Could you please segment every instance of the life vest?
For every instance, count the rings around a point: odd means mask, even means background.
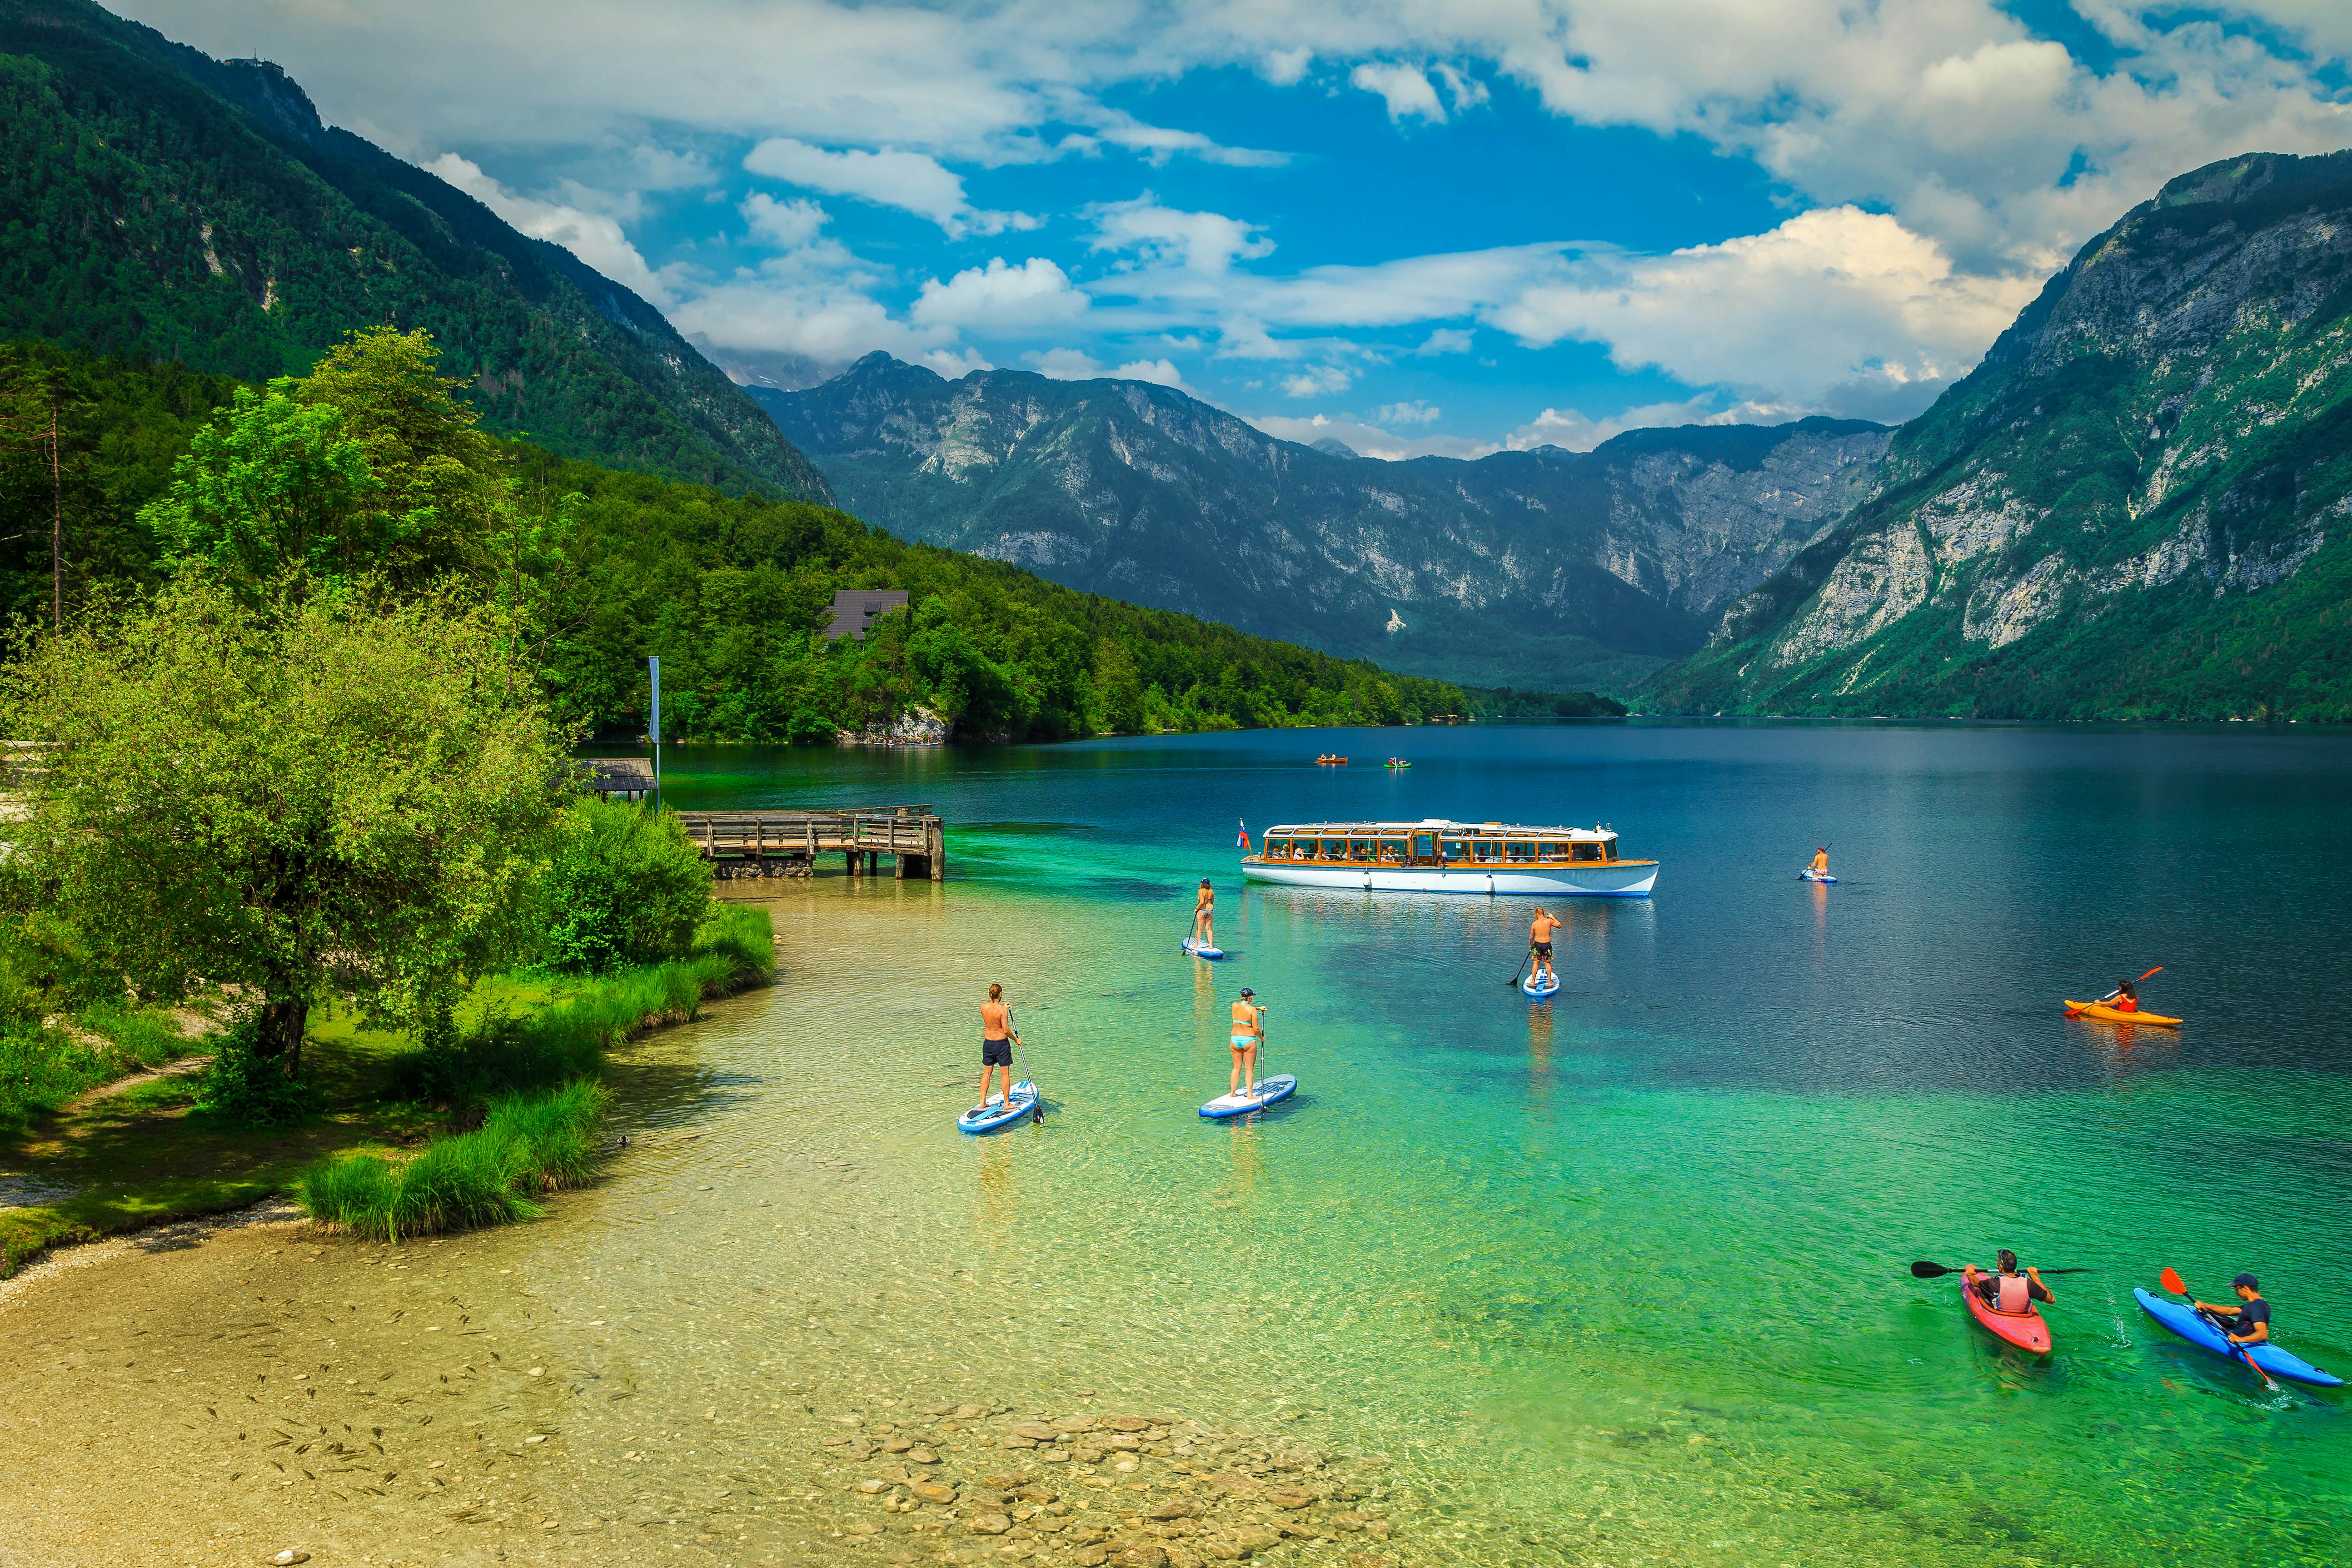
[[[2023,1276],[1998,1275],[1998,1296],[1995,1310],[2004,1313],[2021,1315],[2031,1310],[2032,1304],[2028,1281]]]
[[[2128,996],[2120,996],[2112,1005],[2115,1010],[2127,1013],[2137,1011],[2137,1005],[2136,998]]]

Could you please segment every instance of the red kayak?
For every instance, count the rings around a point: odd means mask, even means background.
[[[2048,1321],[2030,1307],[2023,1314],[2004,1313],[1986,1305],[1976,1291],[1963,1279],[1960,1288],[1964,1300],[1977,1321],[1999,1339],[2036,1354],[2049,1354],[2053,1349]]]

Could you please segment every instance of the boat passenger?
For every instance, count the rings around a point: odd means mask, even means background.
[[[2133,1013],[2138,1010],[2136,989],[2131,982],[2120,983],[2115,996],[2107,1005],[2116,1011],[2126,1013]]]
[[[1535,978],[1539,983],[1546,979],[1556,979],[1552,965],[1552,936],[1564,923],[1539,906],[1530,927],[1530,946],[1536,963]]]
[[[1006,1086],[1004,1096],[1009,1109],[1013,1086],[1013,1047],[1019,1042],[1008,1007],[1003,1003],[1001,984],[992,984],[988,990],[988,1000],[982,1005],[983,1028],[982,1049],[982,1072],[979,1101],[972,1110],[985,1111],[991,1099],[990,1086],[995,1068],[1003,1066]]]
[[[1265,1010],[1255,1004],[1253,988],[1243,987],[1231,1010],[1231,1046],[1233,1060],[1228,1093],[1237,1093],[1255,1083],[1258,1053],[1264,1038],[1263,1021]]]
[[[2260,1296],[2256,1277],[2250,1273],[2240,1273],[2233,1281],[2233,1291],[2241,1304],[2233,1308],[2197,1301],[2193,1304],[2197,1312],[2214,1320],[2231,1343],[2245,1346],[2269,1342],[2271,1314],[2270,1304]]]
[[[1815,877],[1828,875],[1827,847],[1818,847],[1810,869]]]
[[[1213,889],[1209,879],[1203,878],[1200,883],[1196,901],[1193,935],[1199,945],[1213,947]]]
[[[1972,1264],[1964,1267],[1964,1279],[1991,1310],[2021,1316],[2030,1310],[2033,1302],[2054,1303],[2054,1293],[2040,1280],[2037,1268],[2019,1270],[2017,1255],[2011,1250],[2004,1247],[1998,1252],[1996,1271],[1987,1273]]]

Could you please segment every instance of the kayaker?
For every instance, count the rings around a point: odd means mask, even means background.
[[[1213,948],[1213,890],[1210,879],[1203,878],[1200,883],[1197,895],[1193,936],[1198,945]]]
[[[1554,934],[1564,924],[1545,909],[1538,906],[1530,928],[1530,948],[1535,959],[1535,980],[1539,984],[1546,979],[1556,979],[1552,967],[1552,946]]]
[[[1244,986],[1231,1009],[1231,1046],[1233,1060],[1228,1093],[1238,1093],[1255,1083],[1255,1065],[1264,1037],[1263,1026],[1264,1009],[1254,1004],[1254,989]]]
[[[2004,1247],[1997,1253],[1997,1270],[1988,1274],[1972,1264],[1963,1267],[1964,1280],[1992,1310],[2020,1316],[2031,1310],[2032,1302],[2053,1303],[2055,1294],[2041,1280],[2036,1268],[2019,1270],[2017,1255],[2011,1250]]]
[[[1013,1047],[1019,1042],[1008,1008],[1002,1000],[1002,985],[990,984],[987,1001],[982,1006],[983,1026],[982,1053],[983,1068],[978,1104],[973,1108],[975,1111],[985,1110],[991,1099],[990,1087],[995,1068],[1002,1066],[1004,1073],[1006,1100],[1010,1103],[1013,1084]]]
[[[1818,847],[1810,868],[1814,876],[1824,876],[1828,874],[1827,847]]]
[[[2136,1013],[2138,1009],[2135,986],[2130,981],[2120,983],[2114,998],[2107,1005],[2116,1011],[2127,1013]]]
[[[2268,1342],[2271,1314],[2269,1304],[2260,1296],[2255,1275],[2242,1272],[2233,1281],[2233,1290],[2241,1305],[2233,1308],[2197,1301],[2194,1310],[2215,1320],[2233,1344],[2252,1345]]]

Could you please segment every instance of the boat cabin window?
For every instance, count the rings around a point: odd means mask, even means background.
[[[1538,847],[1538,858],[1546,862],[1563,861],[1569,858],[1570,846],[1565,841],[1541,841]]]
[[[1374,840],[1368,838],[1353,838],[1349,841],[1349,860],[1356,862],[1369,862],[1373,858]]]
[[[1343,838],[1328,837],[1320,840],[1320,858],[1327,860],[1344,860],[1346,857],[1346,842]]]
[[[1496,840],[1479,838],[1472,841],[1473,858],[1475,861],[1485,862],[1499,859],[1501,846]]]
[[[1268,838],[1262,842],[1262,853],[1266,859],[1287,859],[1290,854],[1291,841],[1287,838]]]
[[[1535,845],[1528,841],[1510,841],[1506,847],[1507,859],[1516,862],[1527,862],[1535,859]]]
[[[1580,861],[1598,860],[1602,858],[1601,847],[1599,843],[1591,841],[1576,841],[1573,846],[1573,858]]]
[[[1444,840],[1443,858],[1448,861],[1465,860],[1470,858],[1469,841],[1464,838],[1449,837]]]
[[[1434,857],[1436,850],[1436,836],[1432,833],[1414,834],[1412,838],[1412,855],[1415,859],[1427,859]]]
[[[1379,841],[1378,859],[1384,864],[1402,864],[1405,857],[1405,840],[1399,838],[1385,838]]]

